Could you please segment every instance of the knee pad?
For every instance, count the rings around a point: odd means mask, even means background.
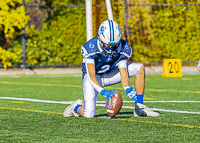
[[[139,72],[142,66],[144,67],[145,66],[141,63],[132,63],[128,65],[128,71],[129,77],[136,76],[137,76],[137,75]]]

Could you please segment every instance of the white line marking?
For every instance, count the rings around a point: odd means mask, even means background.
[[[23,101],[41,102],[44,103],[50,103],[65,104],[73,104],[71,103],[75,101],[57,101],[45,100],[35,99],[23,98],[7,97],[0,97],[0,99],[18,100]],[[192,112],[186,111],[170,110],[166,109],[150,108],[149,109],[157,111],[169,112],[178,113],[196,114],[200,114],[200,112],[194,112],[190,111]],[[166,101],[169,102],[186,102],[184,103],[193,102],[200,102],[200,101]],[[122,108],[130,109],[134,109],[134,107],[128,106],[122,106]],[[105,104],[96,104],[96,106],[100,106],[105,107]],[[97,103],[105,103],[105,101],[97,101]],[[129,104],[129,101],[122,101],[124,102],[128,102]],[[165,101],[158,101],[161,102],[167,102]],[[151,101],[154,102],[156,101]],[[132,100],[131,102],[133,102]]]
[[[200,112],[194,112],[190,111],[192,112],[188,111],[184,111],[172,110],[164,109],[152,108],[148,108],[155,111],[171,112],[176,113],[181,113],[194,114],[200,114]],[[128,106],[122,106],[122,108],[130,109],[134,109],[134,107]],[[105,108],[105,105],[103,104],[96,104],[96,106],[104,106]]]
[[[65,104],[72,104],[73,101],[58,101],[44,100],[36,99],[22,98],[8,97],[0,97],[0,99],[7,99],[14,100],[27,101],[37,102],[48,103],[52,103]]]
[[[190,111],[192,112],[186,111],[180,111],[174,110],[162,109],[154,108],[150,108],[151,110],[160,111],[169,112],[178,113],[182,113],[195,114],[200,114],[200,112],[194,112]]]
[[[200,103],[200,101],[143,101],[146,103],[150,102],[151,103]]]
[[[0,97],[0,99],[4,99],[17,100],[29,101],[36,102],[52,103],[65,104],[70,104],[74,101],[57,101],[45,100],[35,99],[23,98],[7,97]],[[143,101],[146,103],[200,103],[200,101]],[[134,101],[123,101],[123,103],[134,103]],[[106,101],[96,101],[96,103],[106,103]]]
[[[200,101],[142,101],[145,103],[200,103]],[[123,101],[123,103],[134,103],[134,101]],[[95,103],[106,103],[106,101],[98,101]]]

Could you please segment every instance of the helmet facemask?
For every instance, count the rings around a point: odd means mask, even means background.
[[[104,42],[100,40],[102,39],[98,38],[99,40],[100,46],[106,54],[107,56],[112,57],[112,55],[113,55],[120,44],[120,42],[116,44],[110,45],[103,43]]]

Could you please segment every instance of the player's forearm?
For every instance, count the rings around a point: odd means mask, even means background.
[[[95,76],[95,67],[93,63],[86,63],[86,67],[88,76],[89,76],[89,80],[93,87],[100,93],[103,89],[98,82]]]
[[[120,69],[121,81],[122,85],[125,89],[125,87],[129,87],[129,82],[128,75],[126,69],[127,68],[122,68]]]
[[[128,88],[129,86],[129,80],[127,70],[127,60],[121,60],[123,61],[119,61],[118,66],[120,72],[121,80],[121,81],[123,88]]]
[[[90,82],[96,90],[97,90],[100,94],[101,90],[103,90],[103,89],[98,82],[94,75],[89,75],[90,77]]]

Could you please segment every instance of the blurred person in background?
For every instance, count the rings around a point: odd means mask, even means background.
[[[198,70],[200,71],[200,58],[197,65]]]
[[[132,56],[132,48],[128,45],[127,41],[123,40],[121,30],[119,26],[115,21],[111,20],[105,20],[100,26],[98,32],[98,36],[93,38],[84,44],[82,47],[81,55],[83,56],[82,69],[83,74],[82,79],[83,94],[84,102],[80,99],[75,101],[64,110],[63,116],[66,117],[74,116],[78,117],[79,115],[86,118],[92,118],[95,116],[96,106],[96,101],[98,93],[107,98],[108,99],[113,97],[115,90],[105,90],[103,87],[116,84],[121,82],[127,96],[133,100],[135,104],[135,109],[133,113],[135,117],[140,116],[159,116],[159,113],[154,111],[150,110],[147,106],[143,105],[143,100],[145,84],[145,69],[143,63],[127,63],[128,59]],[[129,78],[135,76],[135,92],[134,87],[129,85]]]

